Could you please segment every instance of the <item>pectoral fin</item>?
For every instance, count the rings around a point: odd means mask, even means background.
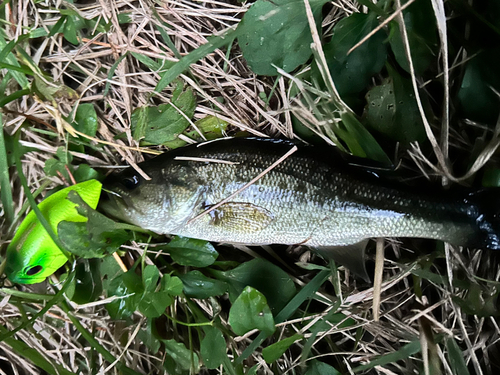
[[[332,259],[346,267],[356,275],[364,279],[365,281],[370,282],[370,278],[366,270],[365,253],[366,246],[368,242],[368,239],[356,243],[343,246],[319,247],[314,248],[319,254],[328,259]]]
[[[236,202],[227,202],[216,209],[210,212],[211,219],[210,224],[217,226],[222,226],[235,229],[239,231],[254,232],[259,231],[267,227],[275,217],[271,212],[264,208],[250,203]]]

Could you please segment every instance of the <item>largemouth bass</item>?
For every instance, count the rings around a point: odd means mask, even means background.
[[[108,192],[108,199],[101,203],[104,210],[114,217],[160,234],[172,234],[218,242],[253,245],[274,244],[300,244],[316,248],[344,247],[364,243],[366,239],[382,237],[411,237],[437,239],[458,245],[499,250],[500,225],[497,211],[500,189],[487,189],[478,192],[425,194],[402,186],[390,184],[359,167],[353,166],[337,152],[325,154],[312,146],[299,146],[297,150],[252,184],[243,188],[251,181],[294,147],[295,143],[289,141],[251,138],[235,138],[190,146],[168,152],[139,165],[152,179],[146,180],[131,168],[110,177],[104,182],[103,190]]]

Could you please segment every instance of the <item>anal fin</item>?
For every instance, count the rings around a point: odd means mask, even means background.
[[[369,240],[367,239],[353,244],[338,246],[334,246],[314,247],[314,249],[322,256],[327,259],[331,259],[346,267],[356,275],[364,279],[365,281],[370,282],[370,278],[367,272],[366,267],[365,254],[366,246]]]

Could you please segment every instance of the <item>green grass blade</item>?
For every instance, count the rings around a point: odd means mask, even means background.
[[[464,359],[464,355],[453,337],[448,337],[445,342],[446,342],[446,347],[448,351],[447,355],[451,369],[454,374],[466,375],[470,374]]]
[[[22,97],[22,96],[29,95],[30,93],[30,89],[24,89],[15,92],[7,96],[0,100],[0,108],[4,107],[5,105]],[[12,75],[14,75],[14,72],[12,72]]]
[[[417,341],[413,341],[399,349],[398,351],[381,356],[371,361],[367,364],[359,366],[352,370],[356,373],[370,369],[376,366],[381,366],[398,361],[407,359],[411,356],[421,351],[420,340],[415,340]]]
[[[18,67],[20,66],[17,60],[14,55],[10,52],[17,42],[23,39],[19,39],[13,43],[11,42],[7,43],[4,36],[5,35],[3,31],[0,31],[0,55],[5,51],[5,57],[1,61]],[[17,72],[13,71],[11,73],[20,86],[24,89],[28,88],[30,85],[28,80],[24,74]]]
[[[127,52],[121,56],[120,57],[111,67],[109,71],[105,87],[103,94],[103,96],[106,96],[110,88],[112,78],[118,66],[125,57],[127,56],[128,52]]]
[[[240,32],[239,28],[235,30],[231,30],[223,35],[210,38],[207,43],[199,47],[182,58],[165,73],[158,83],[155,89],[155,92],[160,92],[182,73],[187,70],[190,66],[215,50],[229,44]]]
[[[1,202],[3,207],[6,220],[8,224],[12,223],[14,219],[14,207],[11,187],[10,182],[9,169],[5,144],[5,140],[3,130],[3,122],[2,115],[0,112],[0,196]]]

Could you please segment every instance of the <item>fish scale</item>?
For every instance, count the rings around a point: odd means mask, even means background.
[[[173,234],[219,242],[253,245],[272,244],[302,244],[314,247],[324,247],[352,245],[368,238],[387,237],[413,237],[437,239],[460,245],[495,249],[499,247],[497,213],[484,205],[493,197],[498,197],[498,189],[477,192],[429,194],[378,178],[365,169],[353,165],[335,149],[303,146],[254,183],[213,211],[204,215],[200,214],[226,199],[291,150],[297,144],[289,141],[248,138],[232,138],[174,150],[139,165],[152,179],[146,181],[131,168],[110,177],[104,182],[104,188],[112,193],[102,207],[110,215],[161,234]],[[185,158],[201,158],[218,160],[222,162],[191,160]]]

